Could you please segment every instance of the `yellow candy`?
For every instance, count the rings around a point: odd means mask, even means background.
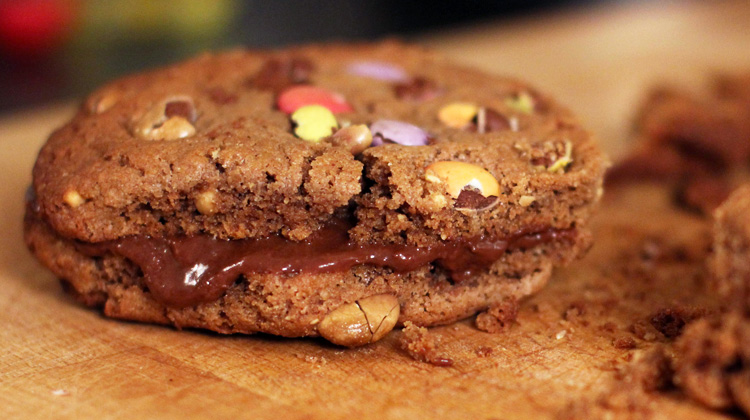
[[[442,182],[446,184],[447,191],[452,197],[456,198],[460,195],[462,190],[468,186],[478,190],[484,197],[495,196],[499,196],[499,184],[495,177],[482,167],[468,163],[456,161],[439,161],[431,164],[426,168],[425,177],[428,182]]]
[[[517,96],[508,98],[506,100],[506,104],[511,108],[519,112],[526,114],[532,114],[535,107],[534,100],[532,96],[525,92],[520,92]]]
[[[462,128],[468,125],[477,114],[479,110],[478,106],[470,103],[455,102],[447,105],[441,108],[438,113],[439,120],[449,127],[456,128]]]
[[[309,105],[298,108],[291,116],[291,119],[296,125],[294,132],[298,137],[304,140],[316,143],[322,139],[331,135],[334,130],[338,128],[338,123],[333,113],[325,107],[320,105]]]

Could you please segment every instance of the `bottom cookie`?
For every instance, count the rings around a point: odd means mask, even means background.
[[[536,292],[546,284],[553,266],[571,259],[590,243],[590,237],[579,233],[573,238],[549,242],[530,249],[509,250],[503,257],[486,270],[460,282],[453,282],[448,273],[432,264],[404,273],[395,273],[389,268],[361,265],[345,271],[329,273],[286,275],[269,274],[241,275],[217,300],[184,307],[171,307],[156,301],[145,284],[141,269],[126,258],[110,253],[92,257],[81,252],[77,242],[57,235],[46,223],[28,212],[25,223],[27,244],[34,254],[59,277],[65,289],[86,305],[102,308],[104,314],[109,317],[170,325],[180,328],[201,328],[223,333],[253,333],[260,332],[289,337],[322,335],[335,343],[346,345],[360,345],[378,339],[395,325],[402,325],[408,321],[420,326],[431,326],[449,323],[472,315],[506,299],[518,299]],[[348,330],[364,329],[358,337],[338,340],[325,330],[335,330],[338,326]],[[346,316],[346,305],[354,305]],[[365,319],[356,326],[345,324],[358,322]]]

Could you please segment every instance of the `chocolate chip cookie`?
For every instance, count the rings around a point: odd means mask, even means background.
[[[566,108],[523,82],[462,67],[418,47],[386,42],[373,44],[308,46],[276,51],[241,50],[205,55],[173,66],[119,80],[93,93],[70,122],[52,134],[42,149],[33,171],[33,187],[27,203],[25,230],[28,247],[85,304],[102,308],[106,316],[233,333],[263,332],[285,336],[322,336],[336,343],[351,346],[372,342],[408,320],[421,327],[452,322],[504,301],[529,295],[545,285],[552,268],[579,257],[591,244],[587,222],[599,197],[606,162],[592,137]]]

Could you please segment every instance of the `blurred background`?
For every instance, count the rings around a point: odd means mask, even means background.
[[[214,50],[236,46],[265,47],[324,40],[361,40],[395,36],[407,39],[421,33],[487,21],[495,21],[613,2],[618,0],[381,0],[263,0],[0,0],[0,112],[12,111],[52,101],[79,98],[103,83],[124,74],[169,63],[208,49]]]

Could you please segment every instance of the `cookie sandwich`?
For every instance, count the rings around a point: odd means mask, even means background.
[[[78,300],[116,318],[207,329],[223,333],[267,333],[289,337],[318,336],[350,347],[376,341],[406,320],[423,327],[444,324],[470,316],[508,299],[519,299],[544,287],[553,267],[572,261],[588,248],[592,239],[587,224],[598,200],[606,162],[591,135],[566,108],[523,82],[459,66],[421,48],[387,42],[374,44],[308,46],[275,51],[239,50],[201,56],[169,67],[117,80],[90,95],[72,120],[51,135],[36,160],[25,220],[25,239],[30,250]]]

